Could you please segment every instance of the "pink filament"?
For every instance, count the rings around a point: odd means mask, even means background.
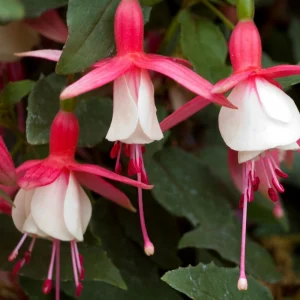
[[[56,279],[56,286],[55,288],[56,292],[56,296],[55,300],[60,300],[60,241],[58,240],[56,240]]]
[[[9,256],[8,259],[11,262],[12,261],[17,257],[19,250],[26,239],[27,237],[27,233],[25,233],[22,237],[20,241],[19,242],[16,247]]]
[[[76,296],[79,297],[82,291],[83,287],[81,283],[80,281],[79,283],[77,268],[78,270],[78,267],[76,261],[76,254],[75,245],[75,241],[73,241],[70,243],[71,247],[72,259],[73,271],[74,277],[76,288]]]
[[[243,210],[242,229],[241,246],[240,267],[240,278],[246,279],[245,268],[245,261],[246,241],[246,237],[247,217],[247,202],[249,201],[248,196],[249,192],[247,191],[252,188],[250,184],[249,185],[250,178],[248,177],[249,171],[247,165],[247,163],[244,163],[243,166],[243,175],[242,173],[243,179]]]
[[[13,270],[13,274],[18,274],[18,273],[23,266],[27,263],[27,264],[29,263],[31,258],[31,254],[33,250],[36,239],[36,237],[33,237],[28,249],[25,253],[23,258],[16,263]]]
[[[52,251],[50,263],[48,271],[47,279],[44,282],[43,288],[43,292],[44,294],[48,294],[51,292],[52,286],[52,282],[53,272],[54,264],[57,248],[56,240],[54,240],[52,246]]]

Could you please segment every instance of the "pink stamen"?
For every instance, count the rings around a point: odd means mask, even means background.
[[[121,174],[122,170],[122,166],[120,162],[121,155],[122,149],[122,143],[120,143],[120,148],[118,152],[116,163],[115,170],[116,173]]]
[[[77,270],[76,257],[75,249],[74,244],[72,241],[70,244],[71,248],[72,260],[72,262],[74,278],[76,287],[76,296],[79,297],[82,291],[83,287],[81,283],[79,282]]]
[[[31,259],[31,255],[36,239],[36,237],[35,236],[32,240],[28,249],[25,253],[23,258],[16,263],[13,269],[13,274],[17,275],[18,274],[20,270],[24,265],[29,263]]]
[[[51,292],[52,286],[52,282],[53,272],[54,264],[56,253],[57,247],[56,240],[54,240],[53,243],[52,247],[52,251],[50,263],[48,271],[47,279],[45,280],[43,285],[43,289],[42,289],[44,294],[48,294]]]
[[[56,285],[55,289],[56,293],[56,299],[54,300],[60,300],[60,241],[58,240],[56,240],[56,279]]]
[[[113,159],[115,159],[117,156],[120,150],[120,144],[117,140],[117,142],[115,142],[110,152],[110,157]]]
[[[241,247],[240,266],[240,274],[238,283],[238,287],[239,289],[243,289],[241,285],[246,282],[247,284],[247,281],[245,271],[245,260],[246,242],[246,238],[247,218],[247,202],[248,202],[246,189],[247,189],[248,182],[246,166],[245,164],[243,167],[243,189],[244,191],[243,196],[244,194],[243,201],[243,208],[242,229]]]
[[[269,188],[268,191],[269,198],[270,198],[272,202],[277,202],[279,198],[278,199],[278,195],[277,193],[273,188]]]
[[[137,170],[135,161],[133,161],[135,160],[130,158],[128,166],[128,176],[133,176],[137,174]]]
[[[255,177],[253,181],[252,182],[254,192],[255,191],[257,191],[259,187],[260,181],[259,177]]]
[[[275,172],[277,175],[278,176],[282,178],[288,178],[288,175],[282,171],[278,168],[275,168]]]
[[[288,176],[287,174],[282,171],[275,161],[273,156],[269,153],[271,152],[268,152],[269,159],[270,159],[274,168],[276,175],[282,178],[287,178]]]
[[[272,183],[274,187],[275,187],[278,192],[282,193],[284,192],[284,188],[279,182],[277,178],[276,177],[276,181],[275,178],[272,178]]]
[[[19,242],[16,247],[9,256],[8,259],[8,261],[12,262],[18,255],[19,250],[26,239],[27,237],[27,233],[25,233],[22,237],[20,241]]]
[[[143,236],[144,244],[144,250],[146,254],[146,255],[150,256],[154,254],[155,248],[154,250],[154,246],[149,237],[148,234],[146,226],[144,212],[143,208],[142,189],[140,188],[138,188],[138,197],[139,213],[141,228]],[[138,181],[141,182],[141,175],[139,172],[137,176],[138,177]]]
[[[77,267],[78,267],[79,279],[80,281],[84,279],[85,272],[83,266],[83,260],[82,255],[79,254],[77,243],[74,241],[73,240],[74,245],[73,246],[75,250],[76,259]]]
[[[284,188],[283,187],[279,182],[275,171],[271,160],[270,157],[271,157],[267,152],[267,157],[264,159],[266,159],[269,166],[269,169],[272,175],[272,183],[274,187],[275,187],[278,192],[282,193],[284,192]]]
[[[270,190],[271,186],[269,178],[267,171],[266,165],[263,157],[260,155],[260,161],[261,161],[264,173],[267,183],[267,185],[269,188]]]

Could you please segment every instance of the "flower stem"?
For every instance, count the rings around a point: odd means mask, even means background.
[[[202,3],[213,12],[216,16],[220,18],[227,27],[231,30],[233,30],[235,27],[233,23],[219,10],[207,0],[202,0]]]

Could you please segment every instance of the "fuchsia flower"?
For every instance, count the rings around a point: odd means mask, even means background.
[[[21,188],[15,198],[15,206],[12,210],[12,217],[15,225],[19,231],[23,233],[23,237],[9,257],[9,261],[13,261],[17,256],[20,248],[28,236],[33,237],[30,245],[23,258],[15,265],[14,272],[16,273],[24,264],[29,262],[35,242],[38,237],[49,239],[53,241],[52,254],[47,278],[44,283],[43,290],[46,294],[50,292],[52,285],[52,276],[55,259],[56,261],[56,278],[59,278],[60,266],[60,241],[70,241],[71,247],[73,269],[76,287],[76,294],[79,295],[82,289],[81,281],[84,275],[83,260],[78,251],[77,242],[81,242],[91,217],[92,207],[89,199],[81,185],[130,210],[135,211],[126,195],[102,178],[114,180],[142,188],[152,188],[147,185],[119,175],[98,166],[87,164],[79,164],[74,159],[79,133],[79,126],[77,118],[72,112],[60,111],[55,118],[51,127],[50,140],[50,154],[46,159],[28,161],[21,165],[17,171],[18,183]],[[57,299],[59,299],[59,279],[56,282]]]
[[[113,111],[112,121],[106,137],[109,141],[114,141],[115,145],[110,155],[117,158],[116,171],[121,172],[120,157],[124,142],[126,153],[130,158],[128,171],[129,175],[137,175],[138,181],[147,183],[148,181],[143,161],[143,145],[164,138],[157,118],[154,97],[154,88],[147,70],[152,70],[168,76],[198,95],[196,106],[213,102],[226,106],[233,107],[224,96],[211,93],[212,85],[207,81],[183,65],[186,61],[152,54],[146,54],[143,49],[144,24],[142,11],[138,0],[122,0],[118,6],[115,18],[115,37],[117,49],[117,55],[112,58],[108,58],[98,62],[91,67],[95,68],[76,82],[65,88],[61,95],[61,99],[68,99],[102,86],[114,80]],[[144,218],[142,199],[142,190],[138,189],[140,218],[144,241],[144,247],[146,255],[153,255],[154,247],[148,236]],[[18,54],[24,56],[30,56],[46,58],[51,60],[58,61],[61,52],[53,50],[42,50]]]
[[[227,146],[238,152],[238,161],[242,166],[243,220],[240,275],[238,286],[240,290],[247,289],[247,281],[245,273],[245,252],[247,202],[253,199],[253,191],[257,190],[260,180],[266,184],[269,197],[274,202],[278,202],[278,192],[282,193],[284,189],[277,177],[288,177],[281,171],[279,166],[272,154],[272,149],[285,150],[292,150],[299,149],[297,142],[300,136],[300,114],[293,100],[283,92],[279,85],[274,79],[285,76],[300,74],[300,66],[284,65],[263,69],[261,67],[262,47],[259,33],[253,21],[246,19],[239,22],[232,34],[229,47],[230,56],[234,71],[232,75],[216,84],[212,91],[216,93],[223,93],[233,88],[228,98],[238,109],[233,110],[222,107],[219,116],[219,126],[221,134]]]

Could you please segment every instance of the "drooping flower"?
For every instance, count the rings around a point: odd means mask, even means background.
[[[17,273],[22,266],[30,261],[30,257],[35,243],[38,237],[52,240],[53,244],[52,252],[48,275],[43,287],[43,293],[49,293],[52,287],[52,277],[54,264],[56,260],[56,278],[59,278],[60,266],[60,241],[70,241],[74,276],[76,287],[76,294],[79,295],[82,289],[81,281],[84,275],[83,260],[78,250],[77,243],[82,241],[90,219],[92,210],[90,201],[81,185],[128,209],[134,211],[134,209],[126,195],[109,183],[104,178],[113,180],[143,188],[152,188],[147,185],[119,175],[95,165],[77,163],[74,158],[79,134],[79,125],[75,113],[61,110],[55,118],[52,124],[50,136],[50,154],[45,160],[33,160],[25,162],[17,170],[18,183],[21,188],[14,199],[15,206],[12,210],[12,218],[17,229],[23,233],[23,237],[9,257],[10,262],[17,257],[20,247],[29,235],[32,239],[30,245],[23,258],[15,264],[14,272]],[[57,300],[59,295],[59,279],[56,279],[56,286]]]
[[[144,145],[163,138],[163,134],[157,118],[154,97],[154,88],[148,70],[156,71],[173,79],[186,88],[199,95],[196,100],[196,105],[213,102],[232,107],[224,96],[211,94],[212,85],[184,65],[186,61],[153,54],[146,54],[143,49],[144,23],[142,11],[138,0],[122,0],[117,9],[115,17],[115,37],[117,49],[117,53],[115,57],[105,59],[94,64],[91,71],[76,82],[67,87],[61,94],[61,99],[68,99],[102,86],[114,80],[113,101],[113,115],[111,124],[106,137],[109,141],[116,142],[110,155],[117,158],[116,171],[121,172],[120,157],[123,146],[130,158],[128,173],[136,176],[140,182],[148,182],[143,160]],[[140,188],[138,192],[140,218],[144,241],[145,253],[151,256],[154,252],[154,247],[148,236],[145,224],[142,199],[142,192]],[[33,52],[22,53],[18,55],[41,57],[53,60],[59,60],[60,52],[53,50],[41,50]]]
[[[282,65],[265,69],[261,68],[262,49],[260,35],[251,17],[246,18],[242,17],[233,32],[230,40],[229,51],[234,73],[215,85],[212,91],[216,93],[224,93],[233,88],[228,98],[238,109],[232,110],[222,107],[219,116],[219,128],[222,136],[228,147],[238,152],[238,161],[241,165],[242,170],[241,174],[243,211],[242,238],[241,253],[240,276],[237,289],[244,290],[248,287],[245,271],[246,216],[247,212],[247,203],[253,199],[253,192],[258,189],[259,182],[264,182],[269,197],[273,202],[278,202],[278,193],[285,191],[279,181],[279,177],[288,177],[281,169],[271,153],[275,148],[280,151],[300,149],[297,143],[300,136],[300,114],[294,102],[281,88],[275,79],[281,77],[300,74],[300,66]]]

